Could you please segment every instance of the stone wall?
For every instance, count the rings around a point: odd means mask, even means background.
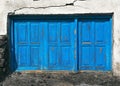
[[[8,52],[7,41],[7,37],[5,35],[1,35],[3,36],[0,36],[0,73],[4,73],[7,72],[8,66],[8,60],[9,58],[8,59],[8,54],[7,50]]]

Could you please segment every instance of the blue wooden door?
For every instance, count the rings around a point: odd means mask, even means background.
[[[40,22],[36,21],[32,21],[30,22],[23,20],[19,21],[15,21],[14,24],[14,34],[15,50],[15,58],[13,62],[16,62],[16,64],[15,64],[17,69],[15,70],[36,70],[41,68],[42,64],[42,60],[43,56],[42,52],[43,48],[43,28],[41,28],[41,26]]]
[[[111,42],[112,44],[111,37],[111,20],[106,18],[105,20],[105,18],[101,18],[95,19],[91,18],[91,19],[86,18],[84,19],[80,19],[78,25],[79,37],[78,35],[79,39],[78,43],[79,45],[79,56],[78,60],[79,64],[79,70],[111,70]]]
[[[47,20],[43,21],[37,20],[15,20],[13,24],[14,38],[14,43],[15,51],[14,58],[12,58],[12,69],[19,71],[28,70],[69,70],[71,71],[76,69],[76,60],[74,57],[76,48],[75,47],[76,35],[78,34],[74,34],[75,29],[76,31],[75,25],[75,21],[73,20]]]
[[[14,19],[14,21],[12,21],[11,32],[11,69],[14,70],[20,71],[29,70],[56,70],[54,71],[61,70],[73,71],[86,70],[111,70],[111,62],[112,32],[112,27],[111,20],[112,19],[103,17],[98,17],[92,18],[94,17],[88,18],[73,17],[71,18],[64,18],[60,19],[54,18],[55,19],[50,18],[40,19]]]
[[[76,37],[77,34],[74,34],[75,29],[76,31],[75,24],[74,20],[66,20],[60,21],[56,20],[58,21],[49,21],[46,29],[45,29],[46,34],[45,39],[48,39],[45,42],[45,47],[46,51],[45,52],[47,56],[44,58],[46,58],[45,63],[46,63],[45,66],[46,64],[46,69],[51,70],[75,70],[76,68],[76,59],[74,58],[75,54],[75,51],[76,49],[74,45],[75,45]]]

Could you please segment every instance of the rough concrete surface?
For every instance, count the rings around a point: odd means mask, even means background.
[[[116,77],[112,76],[112,74],[110,73],[91,72],[89,73],[90,72],[85,73],[87,72],[73,73],[49,73],[45,72],[47,73],[15,73],[11,74],[4,78],[2,79],[1,77],[1,83],[0,83],[1,85],[0,86],[119,86],[120,84],[120,79]]]

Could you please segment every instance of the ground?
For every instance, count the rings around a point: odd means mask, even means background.
[[[112,73],[108,73],[94,72],[86,72],[72,73],[68,73],[64,72],[60,73],[51,73],[46,72],[42,73],[14,73],[7,75],[4,76],[0,78],[1,79],[0,86],[119,86],[120,84],[120,79],[112,75]]]

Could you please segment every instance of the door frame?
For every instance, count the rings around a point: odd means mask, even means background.
[[[74,19],[75,21],[76,26],[76,30],[77,34],[78,34],[77,27],[78,29],[78,19],[87,18],[108,18],[110,19],[111,27],[111,32],[112,30],[111,35],[111,46],[110,50],[111,48],[111,52],[110,59],[111,59],[110,63],[111,67],[110,67],[111,69],[109,71],[111,71],[112,69],[112,57],[113,47],[112,48],[113,44],[113,28],[112,19],[113,13],[106,13],[102,14],[68,14],[70,15],[66,14],[62,14],[50,15],[51,14],[45,15],[8,15],[7,20],[8,20],[7,27],[8,42],[9,54],[9,69],[12,71],[16,71],[15,67],[16,69],[16,66],[11,62],[14,60],[10,59],[15,56],[14,45],[14,36],[13,32],[14,34],[13,26],[14,20],[18,19],[19,20],[25,19],[29,20],[34,19],[40,20],[39,19],[43,20],[41,19],[45,20],[44,19],[46,20],[47,19],[65,19],[63,20],[68,19]],[[79,65],[78,60],[77,61],[78,57],[78,48],[75,50],[77,50],[77,59],[75,60],[75,65],[76,63],[75,67],[76,67],[73,72],[77,72],[82,70],[79,70],[78,65]],[[77,42],[78,38],[78,35],[75,37],[77,38],[76,43],[77,47],[78,45],[78,40]],[[42,71],[44,71],[43,69]],[[108,70],[105,70],[107,71],[108,71]]]

